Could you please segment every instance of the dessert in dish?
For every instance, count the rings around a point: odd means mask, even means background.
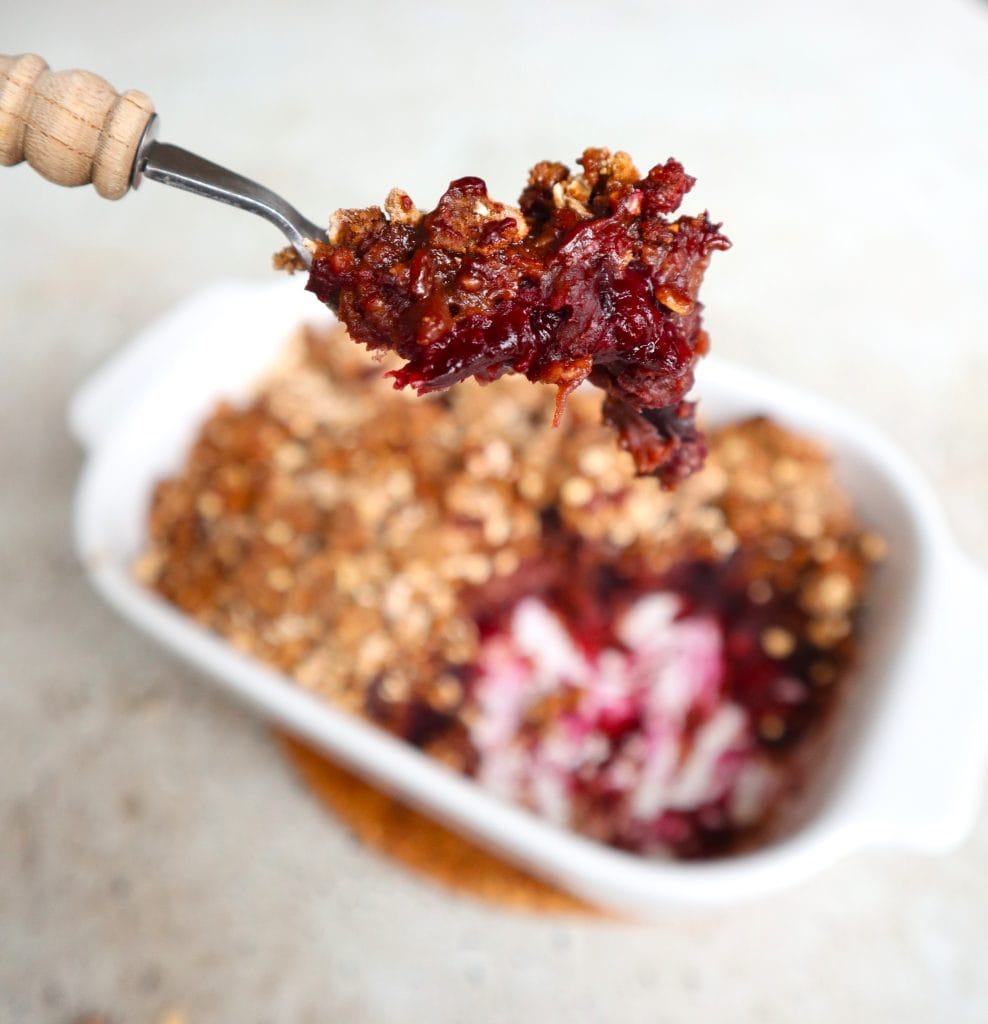
[[[410,385],[420,393],[442,389],[470,377],[487,383],[510,371],[558,387],[554,422],[558,422],[568,395],[586,379],[606,392],[602,415],[618,432],[621,445],[632,453],[638,473],[654,475],[669,488],[701,466],[705,450],[687,394],[692,384],[694,363],[709,347],[697,294],[711,253],[730,244],[705,214],[669,220],[695,181],[672,158],[642,176],[626,153],[588,148],[579,160],[583,172],[574,174],[562,163],[542,162],[533,167],[517,208],[492,200],[481,178],[466,177],[453,181],[432,212],[420,212],[406,193],[393,189],[383,208],[336,211],[329,226],[329,245],[316,244],[307,287],[336,311],[354,339],[372,349],[396,352],[405,362],[391,372],[398,387]],[[279,262],[291,267],[296,261],[291,252]]]
[[[761,418],[711,431],[709,465],[670,493],[636,477],[632,458],[616,449],[600,420],[600,393],[574,392],[559,430],[545,430],[556,412],[551,396],[511,376],[483,389],[472,382],[422,400],[381,386],[379,366],[331,333],[308,331],[244,408],[220,407],[205,424],[182,471],[158,485],[150,515],[150,543],[136,570],[160,594],[213,630],[338,705],[360,713],[509,800],[606,843],[647,854],[707,858],[756,842],[798,793],[854,659],[855,631],[872,561],[881,554],[881,541],[858,526],[819,446]]]

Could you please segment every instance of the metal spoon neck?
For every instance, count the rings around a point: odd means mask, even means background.
[[[249,211],[271,222],[284,234],[306,267],[312,264],[314,243],[327,241],[326,233],[273,191],[251,180],[179,147],[155,140],[156,118],[152,118],[144,135],[135,160],[131,183],[134,188],[145,178]]]

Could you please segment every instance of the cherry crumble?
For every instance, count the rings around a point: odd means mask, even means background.
[[[602,396],[590,390],[573,394],[560,429],[546,430],[556,411],[550,396],[513,376],[482,388],[473,382],[421,399],[381,386],[380,367],[336,331],[309,330],[244,407],[221,406],[206,422],[182,470],[159,484],[152,499],[149,547],[135,568],[141,579],[184,612],[339,707],[363,715],[500,795],[570,829],[640,854],[698,858],[730,853],[760,840],[796,801],[850,677],[862,604],[882,542],[859,526],[821,447],[761,417],[711,430],[709,464],[670,493],[636,476],[632,458],[617,449],[600,423]]]

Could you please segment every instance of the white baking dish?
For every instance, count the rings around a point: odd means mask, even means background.
[[[983,650],[988,613],[988,578],[955,547],[930,492],[899,452],[852,415],[773,381],[712,359],[703,365],[698,390],[708,422],[761,412],[827,441],[864,521],[880,530],[889,541],[891,556],[879,572],[853,694],[842,708],[829,759],[822,767],[801,821],[773,843],[755,852],[705,864],[645,860],[565,832],[497,799],[372,725],[337,711],[189,620],[132,580],[130,566],[143,545],[150,490],[157,479],[181,466],[188,444],[219,397],[244,397],[299,322],[330,317],[296,279],[265,287],[223,283],[200,293],[143,333],[79,390],[70,410],[71,428],[89,452],[75,502],[75,535],[78,552],[97,590],[130,621],[211,675],[226,689],[359,772],[504,855],[592,901],[642,915],[670,905],[723,905],[798,881],[858,847],[889,843],[934,852],[959,843],[974,822],[988,742],[988,678]]]

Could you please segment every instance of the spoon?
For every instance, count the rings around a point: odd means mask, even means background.
[[[40,56],[27,54],[16,56],[0,56],[0,165],[12,166],[25,160],[35,171],[56,184],[72,187],[91,184],[103,198],[118,200],[146,178],[252,212],[271,222],[283,233],[305,266],[310,266],[316,242],[327,242],[326,233],[270,189],[179,147],[156,140],[158,121],[151,99],[135,89],[120,94],[100,76],[80,69],[54,73]]]

